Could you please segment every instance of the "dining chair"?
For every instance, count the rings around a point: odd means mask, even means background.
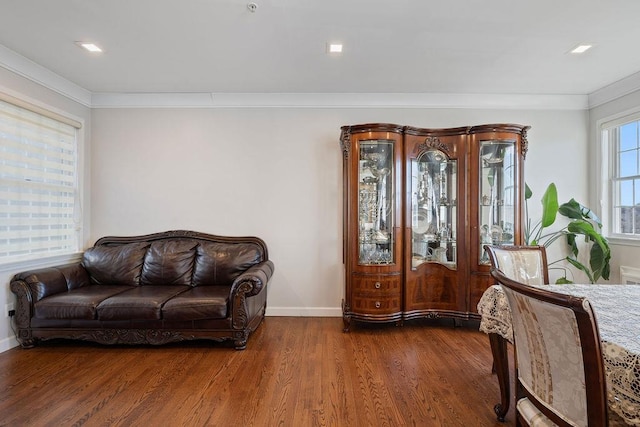
[[[608,409],[605,376],[599,333],[596,318],[588,299],[552,292],[540,287],[532,287],[511,279],[498,269],[492,268],[491,275],[502,286],[511,310],[516,356],[516,426],[575,426],[600,427],[624,425],[621,418]]]
[[[549,284],[549,280],[546,250],[544,246],[503,246],[485,245],[484,247],[489,257],[492,267],[500,270],[508,277],[516,281],[529,285],[538,285]]]

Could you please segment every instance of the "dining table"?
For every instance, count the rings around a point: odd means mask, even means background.
[[[538,285],[549,291],[587,298],[593,307],[599,330],[605,371],[609,409],[621,416],[627,424],[640,427],[640,285],[606,284],[563,284],[561,285]],[[513,335],[511,313],[505,293],[500,285],[496,284],[489,287],[483,294],[477,306],[480,317],[480,330],[488,335],[494,360],[494,366],[500,389],[500,402],[493,407],[498,419],[502,421],[509,409],[510,399],[510,377],[508,351],[508,342],[513,344]]]

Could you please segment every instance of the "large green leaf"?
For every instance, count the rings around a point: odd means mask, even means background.
[[[595,283],[595,281],[589,269],[581,263],[573,258],[567,257],[566,260],[575,267],[580,270],[587,274],[588,277],[590,281],[590,283]]]
[[[600,277],[608,280],[609,273],[608,269],[609,263],[609,258],[603,251],[599,244],[595,244],[591,246],[590,255],[590,266],[593,273],[593,277],[596,282]]]
[[[609,280],[610,276],[610,256],[605,264],[601,274],[601,277],[606,280]]]
[[[563,203],[559,208],[559,213],[569,218],[574,219],[582,219],[583,217],[581,205],[576,201],[572,198],[569,202]]]
[[[580,234],[585,236],[587,240],[593,242],[590,251],[590,264],[593,274],[589,276],[594,283],[601,277],[608,280],[610,273],[610,264],[611,252],[607,240],[601,235],[598,232],[589,221],[583,220],[574,220],[569,224],[568,229],[571,233]]]
[[[578,257],[579,250],[576,241],[576,234],[574,233],[566,233],[565,236],[566,234],[567,245],[569,246],[570,250],[574,257]]]
[[[554,183],[551,183],[547,188],[541,200],[543,209],[542,218],[541,222],[543,227],[548,227],[554,223],[555,221],[559,206],[558,201],[557,193],[557,189]]]
[[[579,204],[573,197],[570,201],[565,203],[560,206],[558,212],[562,215],[572,219],[587,219],[592,221],[602,228],[602,223],[599,217],[591,210],[583,205]]]
[[[587,217],[597,224],[599,228],[602,228],[602,222],[600,219],[594,212],[587,208],[583,208],[588,212],[586,213],[583,212],[583,216],[584,214],[586,218]]]
[[[594,242],[598,243],[593,245],[590,252],[590,259],[591,267],[594,272],[594,277],[596,281],[600,277],[606,280],[609,280],[610,274],[610,269],[611,251],[607,241],[603,236],[598,235]]]
[[[570,222],[567,228],[569,232],[583,235],[587,237],[589,241],[597,243],[602,249],[604,253],[609,253],[610,251],[608,244],[606,240],[593,226],[589,221],[583,220],[575,220]]]

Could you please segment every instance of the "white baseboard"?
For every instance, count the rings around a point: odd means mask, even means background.
[[[342,317],[342,309],[339,307],[271,307],[267,306],[266,316],[301,317]]]
[[[18,346],[19,344],[15,338],[15,336],[11,336],[2,340],[0,340],[0,353],[1,353],[10,349]]]

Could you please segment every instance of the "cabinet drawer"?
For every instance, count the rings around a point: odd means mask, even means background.
[[[354,276],[352,279],[352,283],[354,296],[359,295],[396,295],[399,297],[401,294],[401,276],[396,276]]]
[[[400,295],[396,297],[354,297],[352,300],[352,308],[354,312],[366,313],[374,315],[379,314],[386,314],[399,312],[401,308],[401,300]]]

